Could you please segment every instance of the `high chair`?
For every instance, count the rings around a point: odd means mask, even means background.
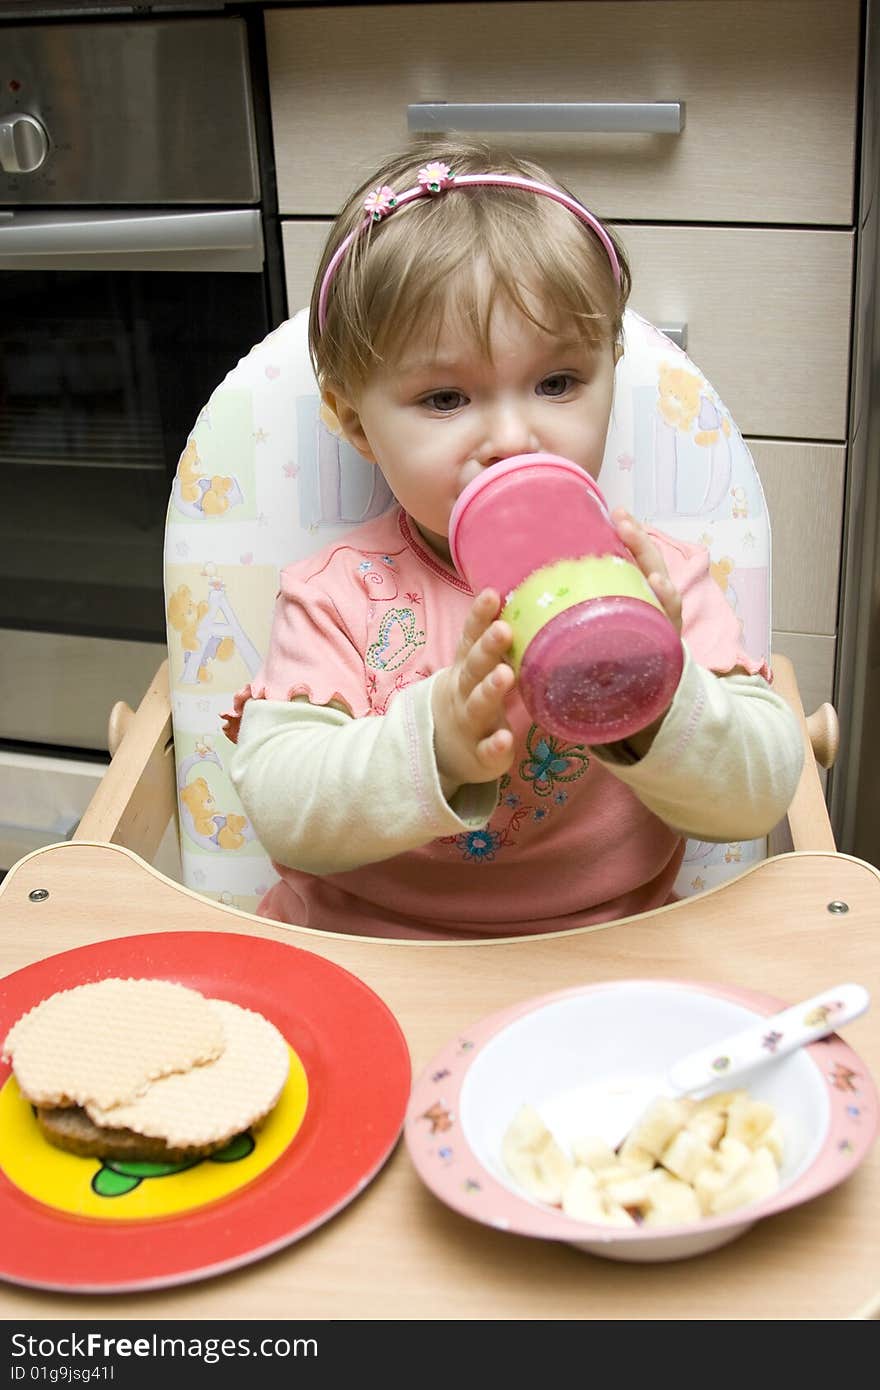
[[[164,558],[169,652],[135,714],[123,703],[113,706],[108,737],[112,761],[74,837],[120,843],[150,861],[174,815],[178,820],[183,882],[194,891],[251,913],[276,876],[241,806],[227,771],[233,748],[221,731],[220,714],[231,708],[232,694],[254,676],[266,648],[280,569],[384,511],[394,501],[380,473],[341,438],[336,421],[323,410],[307,351],[307,311],[301,311],[258,343],[215,390],[196,421],[180,457],[168,510]],[[713,574],[742,624],[744,645],[752,656],[770,656],[770,528],[762,488],[751,455],[720,398],[686,354],[651,324],[629,309],[624,320],[625,349],[616,371],[614,408],[599,482],[611,506],[621,505],[671,535],[707,545]],[[817,766],[830,767],[837,752],[837,718],[828,704],[806,721],[790,661],[776,655],[771,662],[776,687],[790,701],[802,725],[806,753],[804,771],[786,821],[771,847],[819,850],[835,849]],[[675,890],[682,896],[703,891],[741,872],[768,853],[767,840],[724,845],[689,841]]]

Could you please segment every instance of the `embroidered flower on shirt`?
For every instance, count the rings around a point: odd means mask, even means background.
[[[532,783],[534,791],[538,796],[548,796],[554,791],[556,782],[570,782],[578,779],[588,770],[589,758],[584,745],[566,744],[532,725],[529,732],[526,744],[528,756],[520,763],[519,774],[523,781]]]
[[[501,843],[501,833],[485,829],[465,833],[456,837],[463,850],[464,859],[480,862],[494,860]]]
[[[440,843],[455,845],[465,860],[474,863],[482,863],[494,860],[499,851],[514,843],[521,824],[529,815],[533,808],[528,805],[513,808],[505,824],[498,829],[487,828],[461,833],[455,836],[441,837]]]
[[[377,556],[364,555],[357,565],[354,574],[363,587],[371,605],[376,601],[385,604],[399,598],[398,571],[394,561],[389,555]],[[371,611],[368,615],[371,619],[374,615]]]

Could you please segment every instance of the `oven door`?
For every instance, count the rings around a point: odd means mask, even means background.
[[[0,741],[104,750],[108,709],[117,698],[135,703],[163,655],[165,628],[163,593],[163,533],[171,480],[190,428],[215,385],[272,325],[258,209],[177,213],[0,213],[0,475],[4,502],[0,514]]]

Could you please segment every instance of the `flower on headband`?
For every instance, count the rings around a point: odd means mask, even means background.
[[[448,165],[439,161],[434,161],[423,167],[418,174],[418,183],[430,193],[436,193],[451,186],[454,181],[454,177]]]
[[[393,189],[386,185],[377,188],[370,192],[364,201],[364,207],[367,213],[371,215],[374,221],[379,221],[397,206],[397,198]]]

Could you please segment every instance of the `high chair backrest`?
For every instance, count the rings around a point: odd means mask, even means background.
[[[231,695],[254,675],[266,649],[280,570],[394,504],[380,473],[340,437],[334,418],[323,412],[307,349],[307,311],[303,310],[267,336],[218,385],[197,419],[181,455],[167,513],[165,581],[171,691],[179,802],[182,871],[184,884],[205,895],[251,912],[276,876],[241,807],[227,770],[233,748],[221,731],[220,714],[231,707]],[[758,659],[770,656],[770,531],[763,493],[752,457],[718,395],[683,351],[644,319],[627,310],[624,353],[616,369],[614,408],[599,482],[611,506],[621,505],[667,533],[708,546],[713,575],[742,623],[744,647]],[[767,854],[764,841],[722,845],[690,841],[676,887],[683,896],[717,884]]]

